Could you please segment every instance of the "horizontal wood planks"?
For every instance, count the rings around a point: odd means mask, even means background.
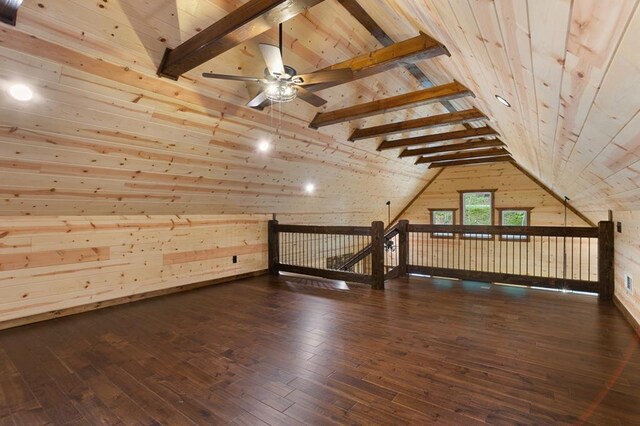
[[[181,11],[179,24],[168,2],[146,21],[148,7],[140,1],[74,7],[74,1],[24,5],[18,29],[3,28],[0,52],[0,78],[10,82],[19,77],[33,87],[39,101],[24,105],[4,96],[0,99],[0,200],[0,215],[193,214],[288,213],[298,222],[313,212],[334,214],[341,224],[371,223],[384,208],[385,194],[401,180],[415,181],[421,187],[429,176],[392,156],[375,154],[375,147],[356,147],[346,141],[349,130],[318,132],[307,127],[317,110],[297,101],[280,112],[260,112],[243,107],[251,91],[242,84],[201,80],[197,74],[212,65],[217,72],[238,73],[237,65],[248,73],[261,73],[264,67],[248,57],[260,57],[255,42],[225,52],[223,62],[204,65],[177,82],[158,78],[154,72],[166,46],[175,46],[184,40],[173,35],[183,25],[193,33],[229,13],[236,5],[209,2],[198,6],[198,13],[182,4],[173,5]],[[318,32],[309,30],[307,22],[343,9],[338,5],[323,1],[302,17],[291,20],[284,41],[305,40],[287,49],[287,60],[301,72],[311,71],[352,59],[380,47],[373,37],[362,31],[349,46],[340,43],[323,57],[303,46],[318,43]],[[369,82],[359,81],[321,94],[339,108],[343,93],[357,93],[364,102],[378,95]],[[388,95],[412,91],[418,83],[392,69],[379,77],[393,84],[384,90]],[[393,192],[394,209],[400,209],[414,194],[409,186]],[[362,199],[339,200],[330,195],[353,188],[352,184],[362,188]],[[305,195],[303,185],[313,177],[317,189],[314,199]],[[256,149],[263,138],[272,140],[273,149],[266,155]],[[258,41],[273,43],[277,34],[267,31]],[[357,22],[348,16],[341,19],[343,31]],[[424,35],[417,38],[435,49],[441,47]],[[420,113],[439,111],[437,107],[425,105]],[[368,190],[372,179],[380,181],[380,188]],[[81,31],[91,43],[80,41]],[[324,207],[318,210],[318,199]]]
[[[52,217],[4,217],[0,225],[0,322],[115,299],[263,270],[267,267],[267,215],[193,215],[189,216],[116,216]],[[237,263],[233,263],[232,256],[237,256]]]

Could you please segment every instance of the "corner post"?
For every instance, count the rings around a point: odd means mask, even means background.
[[[384,223],[381,221],[374,221],[371,225],[371,244],[372,250],[371,254],[372,268],[372,289],[384,289],[384,281],[385,277],[384,264]]]
[[[277,227],[279,221],[275,220],[268,220],[268,268],[269,274],[274,275],[278,275],[279,273],[278,269],[279,259],[279,235]]]
[[[612,300],[614,291],[614,223],[611,221],[601,221],[598,225],[598,270],[599,286],[598,293],[600,302],[608,302]]]
[[[408,260],[409,247],[408,230],[409,220],[400,220],[397,225],[399,233],[398,240],[398,260],[399,276],[406,276],[408,272],[407,270]]]

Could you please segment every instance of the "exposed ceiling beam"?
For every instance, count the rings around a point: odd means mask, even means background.
[[[504,162],[508,161],[512,163],[513,159],[510,155],[503,155],[499,156],[481,158],[462,160],[449,161],[435,162],[430,164],[428,168],[430,169],[437,168],[466,165],[478,164],[500,162]]]
[[[322,69],[322,71],[349,68],[353,71],[353,77],[350,81],[356,80],[389,70],[399,65],[436,57],[444,54],[450,57],[450,54],[444,45],[427,35],[421,32],[418,36],[379,49]],[[306,86],[307,90],[316,91],[321,90],[341,84],[346,82],[343,80],[326,83]]]
[[[356,57],[325,68],[318,71],[323,71],[341,69],[351,69],[353,72],[352,78],[347,80],[337,80],[332,82],[305,86],[305,89],[315,92],[349,82],[377,74],[391,69],[401,64],[427,59],[444,54],[450,55],[445,46],[422,32],[421,33],[417,36],[394,44]],[[255,109],[261,109],[268,105],[268,102],[264,102]]]
[[[428,129],[430,128],[449,125],[455,125],[484,119],[488,118],[482,112],[475,108],[471,109],[421,118],[367,128],[355,129],[348,140],[353,141],[398,133]]]
[[[320,127],[400,110],[412,107],[417,107],[431,103],[446,100],[454,99],[466,96],[475,96],[472,92],[464,86],[456,81],[454,82],[392,97],[378,100],[333,111],[316,114],[314,120],[310,123],[309,127],[316,129]]]
[[[17,18],[17,12],[23,0],[0,0],[0,21],[10,25],[15,26]]]
[[[462,151],[473,149],[484,148],[501,147],[506,145],[500,139],[492,139],[490,140],[481,140],[450,144],[423,148],[405,149],[400,153],[399,157],[405,157],[418,156],[439,153]]]
[[[360,5],[356,0],[338,0],[339,3],[384,46],[389,46],[395,42]],[[405,64],[404,66],[423,87],[433,87],[433,83],[416,64]],[[453,106],[449,100],[442,100],[441,103],[449,112],[455,112],[457,109]],[[466,122],[463,126],[470,128]]]
[[[416,164],[434,163],[435,162],[468,159],[474,158],[489,157],[504,155],[509,155],[509,152],[503,148],[490,148],[486,149],[476,150],[445,154],[428,156],[424,156],[417,159],[415,163]]]
[[[385,140],[379,145],[378,150],[379,151],[396,148],[439,142],[458,139],[468,139],[478,137],[498,136],[498,132],[489,126],[484,126],[484,127],[468,129],[443,133],[432,134],[423,136],[402,139],[392,140]]]
[[[159,76],[177,80],[179,76],[230,49],[270,29],[275,26],[292,18],[307,9],[323,1],[324,0],[250,0],[204,30],[200,32],[174,49],[167,49],[157,72]]]

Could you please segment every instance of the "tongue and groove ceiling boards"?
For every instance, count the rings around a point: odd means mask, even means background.
[[[391,36],[417,30],[425,31],[444,44],[452,54],[450,61],[432,61],[425,65],[425,72],[435,77],[448,75],[461,82],[476,94],[475,105],[493,120],[492,125],[500,134],[518,163],[560,194],[569,196],[573,204],[584,211],[598,212],[608,209],[639,209],[640,204],[640,59],[636,43],[640,38],[640,14],[637,1],[554,0],[516,1],[507,0],[389,1],[361,0],[360,2]],[[503,96],[513,105],[507,109],[496,101],[495,94]]]
[[[0,215],[150,214],[292,213],[291,221],[314,214],[333,213],[337,223],[362,223],[385,216],[387,199],[396,214],[444,166],[478,161],[511,161],[510,153],[524,168],[584,210],[597,211],[612,208],[640,209],[640,116],[639,56],[633,42],[640,39],[638,0],[522,0],[323,0],[284,23],[284,63],[303,73],[335,66],[362,67],[371,51],[380,58],[400,49],[383,47],[433,39],[447,48],[424,59],[399,59],[382,71],[336,86],[313,89],[329,103],[319,109],[299,100],[258,110],[244,106],[259,90],[251,83],[205,79],[202,72],[260,77],[265,69],[258,43],[278,44],[276,27],[244,40],[173,81],[155,75],[167,48],[175,48],[248,2],[241,0],[25,0],[19,11],[16,27],[0,26],[0,84],[23,81],[35,88],[36,100],[23,104],[0,93]],[[263,138],[272,141],[272,151],[262,154],[255,148]],[[306,196],[304,186],[314,182],[316,193]],[[505,97],[513,107],[504,107],[494,95]]]

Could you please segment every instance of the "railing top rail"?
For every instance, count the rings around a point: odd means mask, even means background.
[[[598,228],[588,227],[528,226],[490,226],[468,225],[430,225],[408,224],[408,232],[436,232],[440,233],[469,234],[511,235],[543,236],[566,237],[598,238]]]
[[[308,234],[326,234],[349,235],[356,235],[371,236],[371,227],[365,226],[324,226],[302,225],[294,225],[278,224],[276,227],[277,232],[301,233]]]

